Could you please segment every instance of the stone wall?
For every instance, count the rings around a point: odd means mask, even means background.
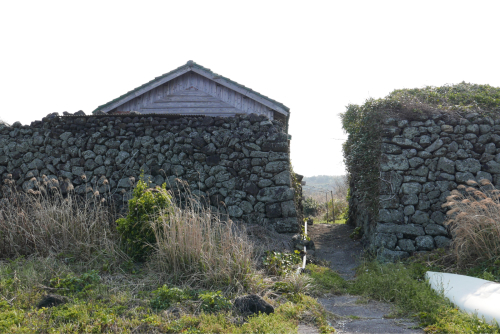
[[[267,225],[279,232],[297,232],[299,228],[293,190],[291,183],[288,138],[280,122],[268,120],[265,116],[249,115],[237,117],[173,117],[165,115],[143,116],[132,115],[94,116],[60,116],[52,114],[39,121],[34,122],[29,126],[23,126],[17,122],[10,127],[0,123],[0,179],[29,193],[45,192],[53,186],[65,193],[72,191],[81,195],[97,195],[124,204],[130,197],[131,190],[142,172],[155,185],[166,183],[168,188],[187,187],[214,209],[228,215],[231,219]]]
[[[416,120],[390,118],[383,120],[380,162],[374,161],[380,168],[380,202],[377,220],[366,210],[354,192],[351,196],[352,219],[356,226],[361,226],[368,244],[376,250],[380,256],[392,259],[406,257],[417,251],[425,251],[447,246],[451,240],[445,224],[447,208],[441,208],[451,190],[471,179],[477,181],[488,178],[498,188],[500,184],[500,120],[472,113],[463,118],[444,113],[437,113],[430,115],[419,114]]]

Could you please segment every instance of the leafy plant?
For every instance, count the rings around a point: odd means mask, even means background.
[[[62,294],[69,293],[79,292],[83,292],[91,290],[97,284],[100,282],[100,276],[96,270],[92,270],[83,274],[79,276],[72,273],[68,273],[64,278],[57,277],[50,280],[51,286],[55,288],[60,289]]]
[[[221,311],[228,310],[232,307],[232,303],[222,295],[221,291],[213,292],[209,291],[198,295],[202,302],[201,305],[201,309],[205,312],[217,312]]]
[[[166,183],[161,187],[149,188],[147,181],[139,180],[133,192],[133,198],[130,199],[128,205],[128,213],[126,218],[121,218],[117,220],[117,229],[125,241],[127,248],[127,252],[134,260],[142,261],[152,252],[152,246],[156,241],[154,232],[151,224],[155,222],[160,214],[168,214],[172,204],[172,200],[166,189]]]
[[[283,276],[291,272],[294,267],[301,262],[301,258],[299,253],[284,253],[272,251],[266,251],[263,263],[269,273],[274,275]]]
[[[349,237],[354,240],[357,240],[361,238],[362,236],[362,232],[361,227],[356,227],[350,235]]]
[[[169,288],[165,285],[164,285],[153,292],[154,298],[150,302],[151,307],[155,309],[167,309],[173,304],[177,303],[183,300],[189,299],[189,295],[183,290],[175,287]]]
[[[313,216],[313,217],[318,215],[323,205],[314,199],[310,197],[308,197],[302,202],[303,204],[303,213],[305,217]]]

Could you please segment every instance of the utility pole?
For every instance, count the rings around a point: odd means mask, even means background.
[[[334,224],[336,219],[335,214],[335,210],[333,196],[333,191],[329,191],[331,192],[332,204],[332,217]]]
[[[328,224],[328,196],[327,198],[328,192],[325,192],[326,200],[326,221]]]

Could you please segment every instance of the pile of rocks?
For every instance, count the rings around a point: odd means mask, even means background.
[[[44,191],[45,187],[63,186],[65,192],[71,191],[83,195],[91,193],[112,197],[115,203],[124,203],[130,198],[131,190],[141,174],[154,185],[166,184],[169,189],[184,189],[201,198],[213,208],[235,220],[268,225],[280,232],[298,232],[297,213],[291,181],[288,136],[279,121],[272,121],[261,115],[245,115],[234,117],[172,117],[168,115],[105,115],[83,116],[81,111],[73,115],[63,116],[52,114],[26,127],[17,122],[12,126],[0,125],[0,176],[2,180],[8,179],[27,192]]]

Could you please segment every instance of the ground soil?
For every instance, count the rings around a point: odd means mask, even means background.
[[[418,324],[407,319],[391,317],[393,305],[374,301],[367,301],[357,296],[343,295],[341,296],[327,296],[317,299],[326,309],[340,318],[332,324],[338,333],[421,333],[425,332],[418,328]],[[363,248],[360,242],[351,240],[349,236],[354,229],[348,225],[322,224],[308,225],[308,234],[315,243],[315,257],[330,262],[330,268],[339,273],[343,278],[350,280],[355,278],[355,270],[363,254]],[[298,332],[304,334],[320,333],[317,329],[308,325],[300,324]]]

